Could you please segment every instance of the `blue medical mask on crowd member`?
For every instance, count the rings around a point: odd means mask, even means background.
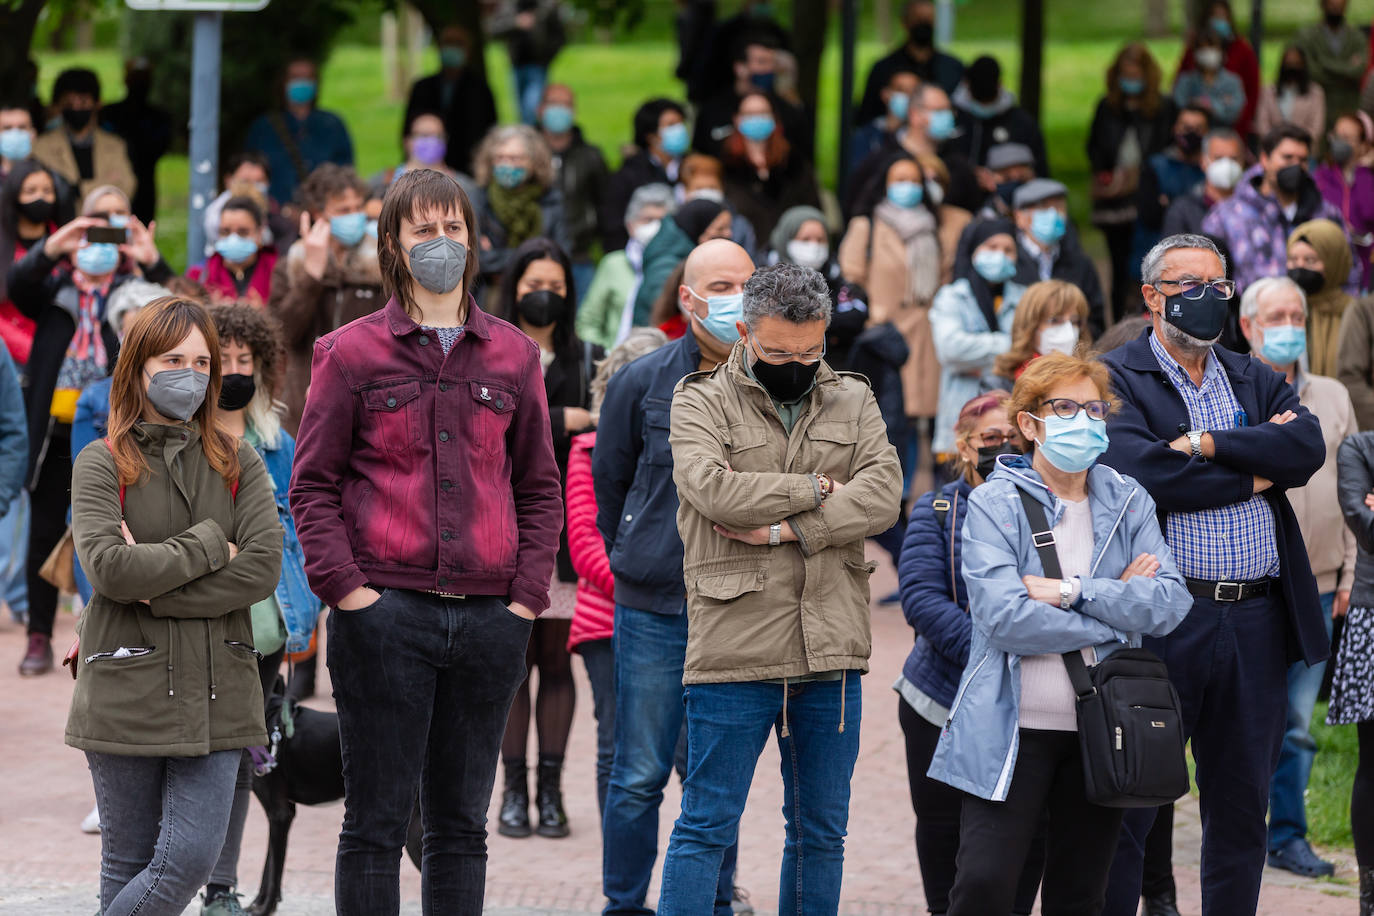
[[[129,216],[125,214],[112,213],[108,217],[108,223],[111,228],[122,228],[127,229],[129,222]]]
[[[303,105],[311,103],[316,99],[317,83],[312,79],[294,79],[287,82],[285,89],[287,99],[291,104]]]
[[[955,113],[949,109],[940,109],[929,112],[929,124],[927,131],[929,137],[938,142],[947,139],[953,135],[956,128]]]
[[[770,92],[774,89],[776,78],[774,73],[770,72],[766,73],[752,73],[750,76],[750,81],[753,86],[766,92]]]
[[[736,325],[743,320],[742,300],[743,296],[742,291],[732,294],[704,297],[691,288],[687,287],[691,295],[706,302],[708,309],[708,316],[702,320],[693,310],[692,316],[714,337],[722,343],[732,346],[740,337]]]
[[[32,138],[28,130],[17,128],[12,128],[0,132],[0,157],[14,161],[28,158],[32,150]]]
[[[741,134],[751,141],[760,142],[766,141],[774,133],[776,126],[774,118],[768,115],[751,115],[741,119],[739,127]]]
[[[344,245],[350,247],[355,245],[363,238],[366,228],[367,218],[365,213],[360,211],[330,218],[330,227],[332,236]]]
[[[218,238],[215,244],[215,250],[222,256],[225,261],[232,263],[242,263],[258,252],[258,244],[250,238],[236,234],[231,234]]]
[[[690,138],[685,123],[680,122],[663,127],[659,132],[660,142],[664,152],[673,157],[679,157],[686,153],[690,144]]]
[[[118,246],[112,243],[90,243],[76,250],[75,262],[78,269],[84,274],[91,276],[102,276],[113,272],[118,265],[120,257]]]
[[[149,375],[148,401],[161,416],[183,422],[190,421],[204,401],[208,389],[210,378],[208,373],[199,372],[192,368],[183,368],[162,371]]]
[[[1307,346],[1306,328],[1289,325],[1279,325],[1261,328],[1263,339],[1260,351],[1264,357],[1276,366],[1287,366],[1297,361],[1306,350]]]
[[[493,168],[493,177],[497,184],[506,189],[513,189],[523,184],[527,177],[528,171],[527,167],[503,163],[498,163]]]
[[[906,209],[914,208],[920,204],[924,196],[924,189],[921,184],[909,181],[897,181],[887,186],[887,199],[896,206]]]
[[[365,234],[376,240],[378,237],[378,220],[372,219],[373,220],[368,220],[365,229]]]
[[[975,250],[972,256],[972,265],[979,275],[990,284],[999,284],[1011,279],[1016,273],[1016,261],[1003,251],[990,249],[988,250]]]
[[[541,119],[542,124],[546,130],[557,135],[568,132],[574,125],[574,113],[571,107],[563,105],[548,105],[544,109]]]
[[[1213,17],[1209,19],[1209,26],[1212,31],[1225,41],[1229,41],[1233,36],[1234,32],[1231,23],[1226,19],[1222,17]]]
[[[1085,410],[1080,409],[1074,418],[1066,420],[1051,412],[1045,417],[1031,415],[1045,424],[1045,437],[1043,442],[1035,439],[1038,450],[1056,468],[1066,473],[1077,473],[1088,469],[1106,450],[1109,443],[1105,421],[1091,419]]]
[[[1144,80],[1137,78],[1129,78],[1123,77],[1118,80],[1119,87],[1123,94],[1130,96],[1139,96],[1144,92],[1145,86]]]
[[[1054,207],[1046,207],[1032,212],[1030,232],[1037,240],[1047,245],[1055,244],[1064,236],[1067,226],[1064,214]]]
[[[910,102],[910,97],[905,93],[893,93],[890,97],[888,103],[888,110],[891,115],[899,120],[905,120],[908,114]]]
[[[464,67],[467,62],[467,52],[465,47],[458,45],[440,46],[439,53],[441,64],[444,68],[457,69]]]
[[[998,112],[994,105],[996,100],[991,104],[986,104],[970,98],[962,104],[973,116],[981,120],[985,120],[995,116]]]

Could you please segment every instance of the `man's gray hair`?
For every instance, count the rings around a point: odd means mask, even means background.
[[[1227,270],[1227,263],[1225,258],[1211,239],[1203,235],[1191,233],[1180,233],[1163,239],[1152,247],[1141,262],[1141,275],[1144,283],[1152,285],[1160,282],[1164,268],[1164,259],[1169,252],[1184,249],[1201,249],[1215,254],[1221,262],[1223,275]]]
[[[1235,142],[1244,146],[1244,140],[1237,131],[1229,127],[1217,127],[1209,130],[1205,136],[1202,148],[1204,152],[1209,151],[1211,142],[1215,140],[1230,141]],[[1243,158],[1240,165],[1244,166]],[[1242,149],[1242,158],[1244,155],[1244,149]]]
[[[677,205],[673,190],[669,185],[662,183],[651,183],[637,188],[630,197],[624,215],[624,222],[627,224],[638,218],[643,208],[651,206],[659,206],[665,208],[665,215],[675,212]]]
[[[830,290],[824,277],[817,271],[787,261],[757,269],[743,287],[743,315],[746,326],[754,330],[760,318],[772,316],[797,324],[818,320],[829,321],[832,309]]]
[[[1305,293],[1292,279],[1286,276],[1260,278],[1248,286],[1242,296],[1239,312],[1240,317],[1254,320],[1260,311],[1260,299],[1271,292],[1286,291],[1296,294],[1303,306],[1304,314],[1306,314],[1308,307]]]

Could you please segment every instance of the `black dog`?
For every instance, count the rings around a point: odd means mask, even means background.
[[[284,684],[280,676],[266,705],[267,730],[275,745],[275,766],[264,775],[253,774],[253,792],[266,812],[269,823],[268,851],[257,896],[246,910],[255,916],[270,916],[280,901],[288,835],[298,804],[317,805],[340,800],[344,793],[338,715],[297,705],[284,697]],[[418,869],[421,861],[423,833],[417,797],[406,845],[410,857]],[[283,722],[284,704],[291,726],[289,730]]]

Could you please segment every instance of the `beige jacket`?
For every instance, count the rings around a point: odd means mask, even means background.
[[[1303,487],[1287,491],[1287,495],[1301,528],[1311,567],[1321,594],[1352,588],[1357,546],[1354,536],[1345,524],[1337,494],[1337,452],[1342,440],[1358,431],[1353,404],[1344,386],[1336,380],[1325,376],[1303,374],[1298,379],[1300,400],[1320,421],[1326,449],[1326,458],[1322,466]]]
[[[94,133],[92,160],[93,164],[93,178],[81,181],[78,165],[65,129],[59,128],[42,133],[33,144],[33,157],[58,174],[73,187],[78,188],[81,199],[98,186],[114,185],[132,199],[137,183],[128,156],[125,142],[115,134],[97,128]],[[78,199],[77,206],[79,212],[81,203]]]
[[[887,530],[897,518],[902,492],[902,471],[874,396],[861,376],[838,374],[822,363],[809,402],[788,436],[767,392],[745,372],[745,343],[739,342],[727,362],[711,371],[691,374],[678,384],[672,407],[670,441],[680,502],[677,524],[683,541],[689,624],[684,684],[768,680],[832,671],[867,670],[871,647],[868,581],[874,567],[864,561],[864,539]],[[715,533],[713,524],[745,532],[787,520],[800,540],[775,547],[747,545]],[[816,473],[829,474],[844,487],[820,507]]]

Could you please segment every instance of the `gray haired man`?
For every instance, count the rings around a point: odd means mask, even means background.
[[[688,601],[688,635],[684,675],[689,764],[682,806],[666,856],[658,912],[662,916],[710,913],[724,851],[734,842],[757,760],[773,731],[778,735],[787,803],[780,904],[782,912],[835,912],[838,908],[852,771],[857,755],[861,697],[859,675],[867,671],[871,644],[865,538],[885,531],[896,520],[902,491],[902,472],[876,401],[863,378],[834,372],[823,360],[831,302],[825,278],[811,269],[784,263],[759,269],[744,286],[740,340],[724,364],[679,382],[673,401],[670,432]]]

